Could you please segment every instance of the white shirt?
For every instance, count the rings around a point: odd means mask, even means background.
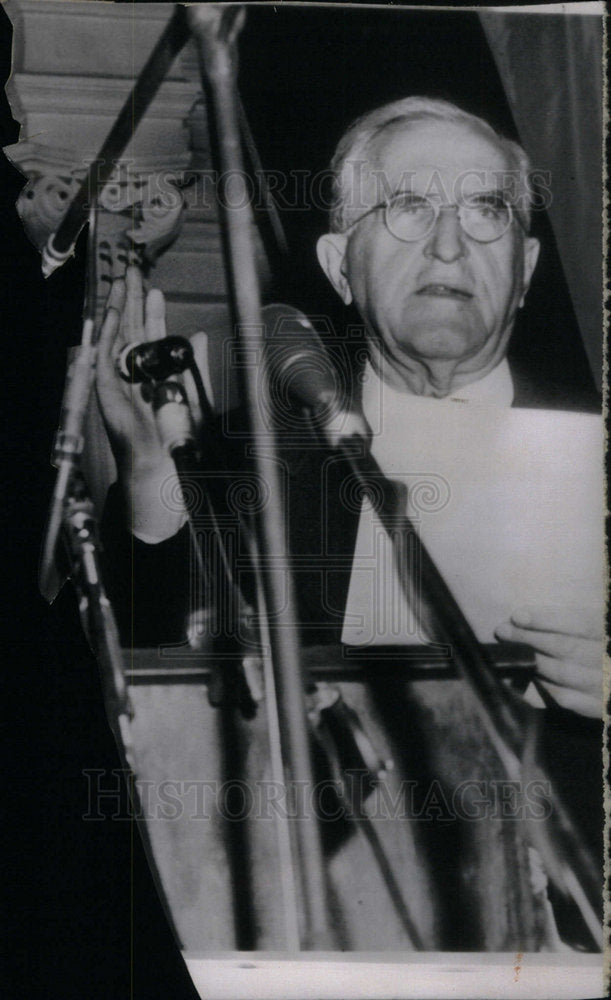
[[[417,599],[406,601],[397,577],[392,549],[387,535],[371,506],[365,500],[361,513],[341,641],[348,644],[426,643],[431,638],[421,631],[414,609]],[[391,479],[403,480],[410,472],[408,450],[409,435],[414,423],[414,395],[409,390],[401,391],[386,384],[367,363],[363,377],[362,409],[372,433],[371,451],[382,472]],[[480,405],[510,407],[513,401],[514,390],[507,359],[501,363],[483,378],[460,388],[454,395],[438,401],[440,406]]]

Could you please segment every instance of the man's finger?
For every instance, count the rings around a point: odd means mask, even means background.
[[[126,290],[125,280],[121,278],[113,280],[106,304],[106,309],[115,309],[121,315],[125,306]]]
[[[117,379],[115,368],[116,345],[119,338],[119,330],[121,319],[121,313],[112,306],[105,312],[98,343],[96,371],[96,379],[98,386],[106,386],[110,384],[114,384]]]
[[[125,278],[126,292],[125,306],[123,314],[122,333],[127,343],[144,340],[144,294],[141,274],[138,268],[134,266],[127,267]]]
[[[145,307],[144,339],[148,341],[152,341],[164,338],[166,334],[165,315],[165,299],[162,293],[159,289],[151,289],[146,296]]]
[[[602,639],[603,621],[602,609],[596,609],[581,607],[562,608],[555,606],[534,605],[517,609],[511,613],[511,621],[519,628],[561,633],[565,635],[580,636],[587,639]]]
[[[542,680],[537,680],[536,685],[539,690],[543,688],[550,698],[561,707],[577,713],[582,716],[593,718],[600,718],[602,714],[602,694],[589,693],[577,691]]]
[[[98,343],[98,367],[101,361],[107,363],[114,362],[115,344],[121,320],[121,312],[115,306],[109,306],[104,315]]]
[[[590,692],[602,686],[602,671],[589,668],[580,663],[568,662],[541,654],[536,654],[537,674],[545,680],[576,691]]]
[[[504,623],[496,629],[495,633],[500,640],[507,641],[525,643],[532,646],[537,652],[556,659],[582,664],[587,668],[594,669],[602,669],[602,645],[599,641],[578,636],[549,631],[542,631],[531,628],[520,628],[511,623]]]

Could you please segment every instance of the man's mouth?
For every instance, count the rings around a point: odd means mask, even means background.
[[[465,301],[470,299],[474,296],[465,289],[459,287],[438,283],[430,283],[418,290],[417,294],[434,297],[451,298],[456,298]]]

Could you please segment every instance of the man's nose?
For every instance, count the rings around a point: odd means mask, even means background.
[[[458,209],[454,206],[442,206],[432,231],[427,238],[424,250],[425,256],[438,258],[446,263],[450,263],[464,255],[466,251],[465,235],[458,216]]]

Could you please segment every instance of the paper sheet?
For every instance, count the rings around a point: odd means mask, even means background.
[[[401,436],[374,436],[373,451],[386,476],[405,484],[409,494],[408,510],[425,544],[481,641],[494,641],[494,628],[509,616],[512,609],[532,604],[597,607],[603,600],[603,429],[601,417],[557,411],[500,408],[488,405],[414,398],[409,407],[410,422]],[[376,516],[368,509],[362,513],[342,641],[354,643],[421,642],[426,641],[400,595],[388,542]]]

